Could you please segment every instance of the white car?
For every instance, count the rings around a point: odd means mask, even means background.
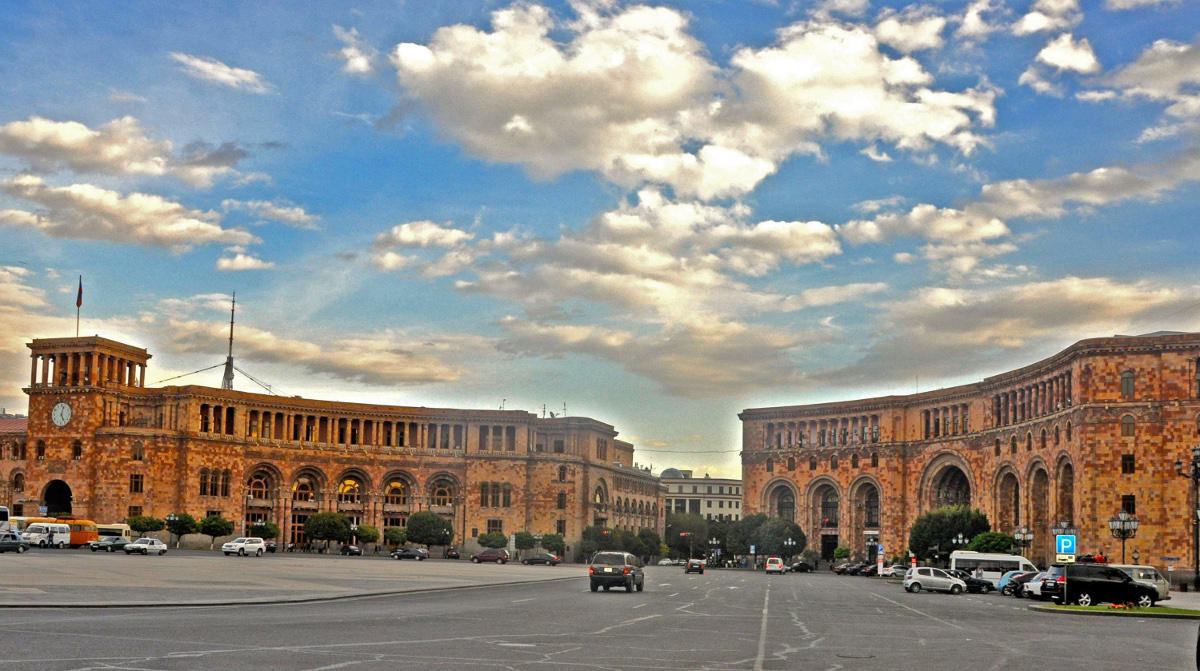
[[[889,577],[901,577],[905,575],[910,567],[905,565],[895,564],[884,568],[881,575]]]
[[[665,558],[660,560],[657,564],[659,566],[671,566],[675,565],[675,560],[669,558]]]
[[[782,575],[784,571],[784,567],[782,559],[778,557],[771,557],[767,559],[765,566],[765,573],[768,574],[774,573]]]
[[[238,537],[222,545],[222,552],[227,556],[234,554],[241,556],[253,555],[260,558],[266,551],[265,540],[259,537]]]
[[[932,591],[944,591],[953,594],[959,594],[963,592],[966,586],[964,581],[951,575],[942,569],[933,567],[914,567],[909,569],[905,575],[904,587],[907,592],[918,592],[924,589]]]
[[[1042,599],[1041,589],[1046,575],[1043,571],[1022,586],[1020,596],[1036,599]]]
[[[161,556],[167,552],[167,546],[162,541],[151,538],[141,538],[133,542],[126,544],[123,549],[127,555],[138,553],[145,555],[155,554]]]

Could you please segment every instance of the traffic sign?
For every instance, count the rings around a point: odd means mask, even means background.
[[[1056,554],[1056,563],[1075,563],[1075,554]]]
[[[1072,555],[1076,554],[1076,535],[1056,535],[1056,553],[1061,554]]]

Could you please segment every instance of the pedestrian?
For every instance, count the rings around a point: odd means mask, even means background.
[[[53,548],[54,544],[54,532],[51,528],[48,532],[48,546]]]

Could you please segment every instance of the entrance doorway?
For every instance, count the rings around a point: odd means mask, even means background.
[[[835,534],[825,534],[821,536],[821,557],[823,560],[830,561],[834,560],[834,553],[838,546],[838,536]]]
[[[46,487],[43,500],[47,511],[47,515],[66,514],[72,514],[72,501],[73,497],[71,489],[63,480],[53,480]]]

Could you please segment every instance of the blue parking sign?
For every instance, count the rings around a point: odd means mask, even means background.
[[[1076,535],[1056,535],[1056,549],[1057,554],[1068,554],[1072,555],[1076,553]]]

